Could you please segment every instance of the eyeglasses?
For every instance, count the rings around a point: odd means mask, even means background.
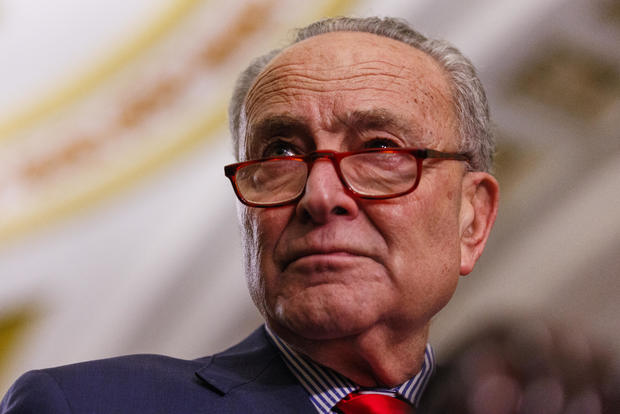
[[[290,156],[272,157],[231,164],[224,167],[225,174],[230,180],[238,199],[243,203],[252,207],[276,207],[294,203],[302,197],[312,165],[319,159],[325,158],[331,161],[339,178],[347,192],[353,196],[365,199],[387,199],[402,196],[415,190],[420,181],[423,160],[429,158],[448,160],[470,161],[467,155],[460,153],[449,153],[426,149],[398,148],[376,148],[349,152],[317,151],[301,156]]]

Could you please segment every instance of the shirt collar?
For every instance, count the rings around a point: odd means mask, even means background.
[[[310,359],[298,353],[271,331],[269,327],[265,325],[268,336],[280,353],[289,369],[308,393],[311,401],[320,413],[331,413],[333,408],[340,400],[353,391],[371,391],[361,387],[335,371],[316,363]],[[395,388],[380,388],[372,389],[372,393],[396,394],[404,398],[417,407],[422,394],[428,383],[435,369],[435,357],[431,345],[426,344],[423,365],[417,375]]]

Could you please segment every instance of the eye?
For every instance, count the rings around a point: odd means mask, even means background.
[[[279,139],[268,144],[264,149],[261,155],[262,158],[268,157],[289,156],[294,156],[300,154],[300,152],[297,147],[293,144],[281,139]]]
[[[369,140],[364,143],[364,148],[393,148],[401,146],[398,143],[391,139],[387,138],[374,138]]]

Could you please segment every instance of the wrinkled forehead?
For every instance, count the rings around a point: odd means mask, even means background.
[[[403,61],[411,59],[419,59],[426,60],[433,65],[434,61],[431,57],[419,50],[400,41],[382,36],[364,32],[352,32],[338,31],[317,35],[294,44],[285,49],[279,54],[267,65],[266,69],[286,62],[297,61],[301,58],[307,65],[318,64],[323,64],[334,66],[372,60],[391,62],[399,58]]]
[[[393,110],[412,117],[412,128],[417,128],[416,121],[428,128],[433,127],[436,121],[449,130],[454,126],[454,111],[450,89],[444,70],[431,56],[402,42],[374,34],[359,32],[333,32],[315,36],[288,47],[275,57],[256,78],[245,99],[243,113],[246,126],[239,149],[242,153],[247,149],[252,125],[260,124],[263,117],[279,115],[293,107],[304,108],[298,101],[307,100],[307,109],[303,114],[304,118],[319,118],[324,114],[312,112],[311,104],[318,101],[331,103],[335,118],[346,118],[350,112],[377,109],[384,111]],[[440,115],[450,119],[437,120]],[[288,114],[296,117],[302,114]],[[371,107],[379,104],[379,109]]]

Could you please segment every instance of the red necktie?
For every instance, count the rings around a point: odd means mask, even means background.
[[[382,394],[361,394],[356,392],[352,392],[339,402],[335,407],[340,412],[344,414],[414,414],[414,407],[410,404],[398,398]]]

